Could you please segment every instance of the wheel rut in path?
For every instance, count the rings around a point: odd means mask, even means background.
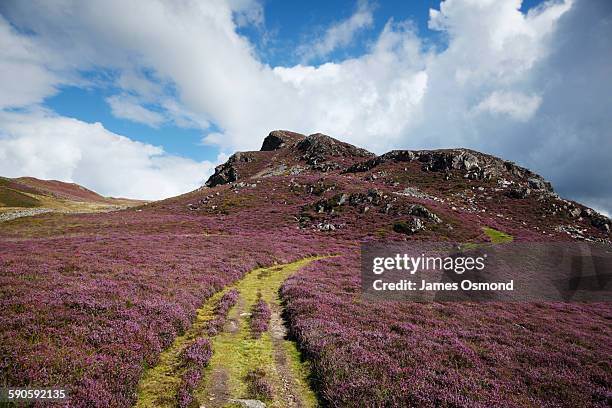
[[[195,323],[183,336],[177,337],[172,345],[161,354],[158,365],[146,370],[139,384],[136,407],[177,407],[176,394],[183,371],[179,359],[180,352],[196,338],[205,337],[212,341],[213,355],[203,372],[203,380],[193,393],[200,408],[240,407],[234,400],[243,399],[261,399],[268,407],[305,408],[318,406],[316,395],[310,388],[308,382],[310,371],[308,363],[302,359],[297,345],[286,337],[286,330],[282,317],[282,307],[278,293],[281,285],[287,278],[308,264],[324,257],[313,257],[286,264],[256,269],[248,273],[240,280],[211,297],[198,311]],[[223,330],[213,337],[207,336],[207,322],[215,317],[215,305],[223,294],[234,288],[239,292],[238,301],[228,314]],[[257,339],[252,336],[249,325],[251,308],[261,297],[271,308],[271,318],[268,330]],[[265,375],[265,381],[271,385],[272,397],[267,399],[254,396],[248,386],[246,375],[254,369]]]

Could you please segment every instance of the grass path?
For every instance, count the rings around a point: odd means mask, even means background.
[[[264,401],[268,407],[317,407],[316,396],[308,385],[309,366],[303,361],[295,343],[285,338],[285,330],[281,317],[282,309],[278,293],[281,284],[290,276],[319,257],[303,259],[292,263],[253,270],[239,281],[213,296],[198,310],[196,320],[192,326],[183,336],[177,337],[172,345],[161,354],[158,365],[145,371],[139,385],[136,407],[176,407],[176,393],[182,373],[178,357],[183,348],[198,337],[205,337],[207,322],[214,317],[214,308],[220,297],[227,291],[233,288],[237,289],[240,295],[237,303],[230,311],[223,331],[211,339],[213,350],[213,355],[208,366],[204,371],[204,378],[195,394],[200,406],[211,408],[238,406],[231,404],[232,399],[251,399],[244,378],[250,370],[259,369],[266,373],[266,378],[273,387],[273,399]],[[258,340],[252,337],[249,328],[249,311],[260,296],[268,303],[272,311],[271,327]]]

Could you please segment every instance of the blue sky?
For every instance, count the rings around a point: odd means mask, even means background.
[[[201,145],[202,130],[195,128],[184,128],[171,124],[165,124],[155,127],[114,116],[106,99],[117,93],[117,88],[110,86],[100,86],[83,88],[72,86],[68,86],[60,89],[57,94],[46,99],[44,105],[61,115],[75,118],[90,123],[99,122],[103,123],[105,128],[117,134],[127,136],[131,139],[163,147],[166,152],[192,158],[199,161],[204,160],[215,160],[219,149],[213,146],[205,146]],[[151,109],[157,109],[154,105]]]
[[[94,83],[87,86],[60,86],[58,92],[44,100],[44,105],[61,115],[76,118],[86,122],[100,122],[112,132],[127,136],[134,140],[162,146],[166,152],[191,158],[195,160],[215,160],[219,152],[219,147],[201,144],[203,130],[196,128],[186,128],[167,123],[155,127],[114,116],[109,105],[105,99],[118,93],[119,89],[111,83],[116,73],[104,71],[83,72],[84,77],[95,79]],[[296,52],[296,47],[324,33],[329,26],[349,18],[355,11],[358,3],[351,1],[325,1],[293,2],[270,0],[262,3],[265,16],[265,27],[250,25],[239,29],[238,33],[246,37],[257,50],[257,56],[262,62],[271,66],[292,66],[302,62],[301,56]],[[428,29],[429,9],[439,7],[439,1],[429,0],[425,1],[388,1],[371,3],[373,24],[357,34],[347,46],[333,51],[324,57],[316,57],[308,63],[317,65],[329,62],[336,62],[363,55],[390,19],[397,21],[410,21],[429,47],[445,48],[445,40],[442,33]],[[213,126],[207,132],[218,132],[217,128]],[[148,105],[152,110],[159,110],[156,105]]]
[[[219,147],[201,144],[202,130],[197,128],[186,128],[167,123],[154,127],[114,116],[109,105],[105,100],[120,91],[111,84],[116,73],[104,71],[83,72],[85,77],[98,79],[86,87],[72,86],[59,87],[58,92],[44,100],[44,105],[61,115],[76,118],[86,122],[100,122],[112,132],[127,136],[134,140],[162,146],[166,152],[191,158],[195,160],[215,160],[219,152]],[[292,66],[302,62],[301,56],[295,51],[297,47],[324,33],[327,28],[351,17],[358,5],[352,1],[325,1],[293,2],[270,0],[262,3],[265,16],[265,26],[249,25],[238,30],[240,34],[246,37],[257,50],[257,56],[262,62],[271,66]],[[439,1],[432,0],[414,1],[387,1],[370,3],[373,17],[372,24],[357,34],[347,46],[335,50],[326,56],[314,58],[308,62],[317,66],[327,62],[337,62],[363,55],[390,19],[413,23],[420,37],[426,42],[425,47],[446,48],[445,36],[441,33],[428,28],[429,9],[439,7]],[[522,10],[527,10],[542,2],[537,0],[523,2]],[[155,104],[147,106],[155,111],[159,109]],[[217,132],[217,128],[213,126],[208,132]]]
[[[550,180],[562,195],[606,211],[612,210],[611,114],[605,107],[612,106],[612,46],[612,2],[606,0],[500,1],[493,0],[285,2],[278,0],[180,0],[173,2],[151,0],[83,2],[79,1],[5,0],[0,7],[0,174],[11,177],[24,175],[77,182],[104,194],[152,199],[172,196],[198,187],[218,164],[236,150],[256,150],[269,130],[283,128],[305,133],[323,132],[378,153],[398,148],[468,147],[503,157],[535,170]]]
[[[272,65],[279,65],[290,66],[300,62],[300,58],[294,51],[296,46],[321,33],[328,27],[339,21],[348,19],[355,12],[356,3],[352,1],[324,1],[320,0],[305,2],[290,2],[275,0],[264,2],[266,23],[267,28],[273,33],[273,38],[269,41],[273,49],[266,51],[265,46],[261,46],[261,38],[255,30],[249,30],[245,33],[261,47],[263,61]],[[440,37],[439,33],[428,29],[427,25],[429,14],[429,9],[438,7],[440,1],[424,0],[422,1],[394,1],[372,2],[371,6],[373,17],[373,24],[367,29],[357,35],[354,42],[347,47],[337,50],[327,58],[320,58],[312,62],[321,64],[330,61],[339,61],[364,54],[366,43],[374,41],[389,19],[400,21],[411,20],[421,35],[437,43]]]

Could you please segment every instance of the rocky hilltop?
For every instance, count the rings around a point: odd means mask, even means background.
[[[264,140],[260,151],[234,153],[227,162],[217,167],[205,185],[217,193],[188,204],[192,211],[231,211],[222,201],[230,189],[233,197],[244,195],[245,191],[268,185],[268,191],[298,194],[303,201],[294,215],[298,227],[329,231],[356,230],[368,229],[358,220],[369,220],[380,223],[370,212],[397,219],[386,219],[395,233],[399,230],[410,235],[429,230],[429,235],[453,236],[453,228],[468,220],[483,225],[496,225],[520,235],[547,237],[566,237],[584,240],[610,240],[610,219],[578,203],[559,197],[554,191],[552,185],[541,176],[510,161],[468,149],[414,150],[396,150],[377,156],[368,151],[319,133],[308,136],[283,130],[271,131]],[[392,227],[398,223],[409,227]],[[441,214],[434,214],[433,207]]]

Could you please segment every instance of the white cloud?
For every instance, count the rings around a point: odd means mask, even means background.
[[[265,18],[264,17],[264,11],[262,6],[257,0],[229,0],[229,5],[234,15],[234,19],[238,27],[243,27],[249,25],[254,25],[259,27],[263,26]]]
[[[163,94],[162,85],[159,80],[155,82],[145,76],[143,73],[128,69],[121,72],[116,82],[118,87],[127,91],[137,94],[146,101],[151,102]]]
[[[446,29],[449,47],[428,63],[429,87],[423,102],[423,117],[420,125],[407,135],[405,145],[417,147],[438,147],[465,146],[488,152],[518,162],[546,176],[562,195],[610,211],[612,207],[612,191],[605,179],[612,179],[612,161],[609,153],[612,149],[612,117],[603,106],[612,106],[612,78],[606,72],[612,64],[612,47],[603,39],[612,37],[612,3],[605,1],[547,2],[525,15],[518,10],[519,2],[465,1],[452,0],[442,3],[439,16],[435,13],[431,23],[436,27]],[[473,115],[479,105],[482,111],[480,115]]]
[[[30,176],[46,179],[57,179],[84,185],[104,195],[146,199],[166,198],[190,191],[200,186],[214,168],[214,162],[199,162],[167,154],[159,147],[135,141],[108,131],[99,123],[90,124],[75,119],[58,116],[46,111],[37,110],[28,112],[14,113],[0,112],[0,174],[7,177]]]
[[[8,107],[31,105],[40,102],[46,97],[56,93],[56,87],[61,81],[56,74],[47,69],[44,50],[33,41],[27,37],[18,34],[0,14],[0,109]]]
[[[142,106],[140,101],[131,96],[125,95],[115,95],[105,99],[110,106],[112,114],[117,117],[148,125],[155,128],[160,126],[164,121],[164,117],[159,113],[150,110]]]
[[[427,51],[409,23],[390,21],[362,56],[333,63],[272,68],[260,61],[250,41],[236,32],[239,24],[263,24],[263,14],[258,18],[258,3],[238,1],[177,2],[143,1],[124,2],[113,0],[97,3],[64,0],[61,8],[49,1],[0,3],[0,10],[11,21],[37,34],[25,37],[12,31],[0,31],[5,39],[24,41],[15,51],[0,50],[1,62],[40,70],[40,86],[36,80],[13,88],[0,78],[0,100],[11,106],[33,104],[54,91],[57,82],[73,80],[74,70],[101,67],[120,73],[117,85],[144,104],[157,103],[170,121],[213,131],[204,141],[221,147],[224,153],[259,148],[263,136],[272,129],[285,128],[307,133],[321,131],[381,153],[392,148],[427,148],[464,146],[487,151],[528,166],[550,178],[562,193],[611,210],[612,196],[608,180],[612,178],[611,139],[612,80],[609,74],[612,58],[609,39],[612,35],[612,3],[606,0],[546,2],[525,14],[520,11],[520,0],[447,0],[430,13],[429,26],[447,37],[448,48]],[[320,39],[318,56],[350,43],[355,33],[368,25],[368,6],[357,7],[357,15],[333,27]]]
[[[475,112],[489,112],[495,114],[505,114],[518,121],[527,121],[534,115],[541,102],[541,97],[537,95],[527,95],[517,92],[494,91],[479,103],[475,108]]]
[[[334,24],[328,28],[322,36],[315,41],[309,44],[305,44],[298,49],[298,52],[302,57],[305,62],[318,57],[325,57],[340,47],[346,46],[350,44],[357,33],[361,30],[371,27],[373,23],[373,19],[372,8],[366,0],[359,0],[356,11],[347,19]]]
[[[320,130],[343,139],[380,151],[398,142],[403,132],[417,121],[420,115],[420,106],[428,85],[428,75],[425,69],[425,60],[420,50],[420,42],[408,25],[389,22],[373,46],[366,55],[338,63],[327,63],[317,67],[299,65],[292,67],[275,67],[272,72],[287,86],[293,100],[292,105],[284,108],[285,120],[290,117],[294,122],[283,128],[303,130],[308,133]]]
[[[195,112],[191,111],[175,99],[170,97],[165,97],[159,101],[160,106],[164,109],[167,116],[172,119],[175,125],[182,128],[196,128],[205,129],[210,127],[211,125],[205,114]]]

